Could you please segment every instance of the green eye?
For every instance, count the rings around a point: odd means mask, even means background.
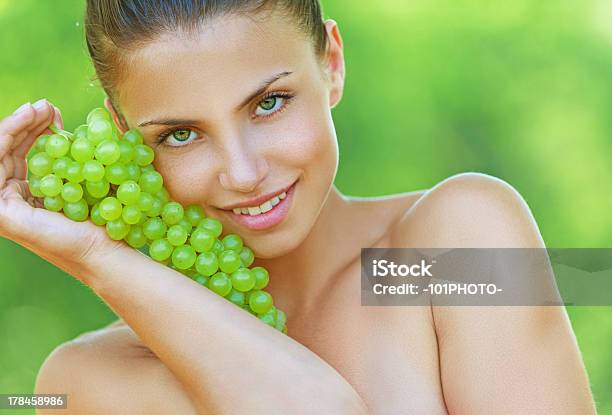
[[[260,103],[260,107],[265,110],[271,110],[276,104],[276,99],[278,99],[274,96],[267,98]]]
[[[178,130],[174,131],[172,135],[174,139],[176,139],[178,141],[186,141],[190,136],[190,130],[184,129],[180,129],[182,130]]]

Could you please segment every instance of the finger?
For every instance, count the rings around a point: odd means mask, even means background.
[[[54,110],[52,104],[45,100],[41,100],[33,105],[37,113],[35,121],[31,125],[29,129],[20,136],[16,137],[14,145],[12,146],[15,156],[20,157],[24,157],[28,153],[35,141],[48,127],[51,123],[54,115]]]
[[[60,129],[63,129],[63,122],[61,114],[61,112],[57,106],[53,105],[53,107],[55,111],[54,118],[54,122],[56,126]]]
[[[26,103],[20,107],[11,115],[0,121],[0,159],[10,150],[14,142],[14,137],[27,130],[36,117],[36,112],[30,103]]]
[[[7,153],[0,161],[0,187],[1,189],[4,183],[13,177],[15,173],[15,164],[12,157],[11,153]]]

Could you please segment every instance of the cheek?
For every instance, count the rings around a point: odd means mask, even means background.
[[[164,179],[164,185],[171,195],[173,199],[179,202],[185,206],[194,203],[200,203],[209,199],[218,182],[215,178],[214,171],[211,167],[212,160],[207,160],[205,152],[198,149],[191,151],[186,151],[176,155],[168,154],[163,154],[163,150],[156,153],[154,165]]]
[[[302,111],[299,116],[289,118],[279,126],[273,134],[279,138],[272,140],[274,144],[267,144],[266,154],[273,154],[278,163],[287,168],[300,169],[305,171],[324,168],[325,165],[335,169],[337,153],[337,142],[333,124],[326,114],[308,113]]]

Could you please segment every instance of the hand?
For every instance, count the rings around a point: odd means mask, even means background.
[[[41,199],[33,197],[29,190],[26,178],[27,164],[26,157],[36,138],[45,133],[51,134],[49,127],[53,121],[59,129],[63,127],[59,110],[46,100],[39,100],[35,104],[25,103],[16,112],[0,121],[0,237],[8,238],[23,246],[74,276],[81,275],[92,255],[104,254],[117,249],[131,249],[121,241],[114,241],[107,236],[105,228],[96,225],[90,221],[76,222],[69,219],[62,214],[45,210]]]

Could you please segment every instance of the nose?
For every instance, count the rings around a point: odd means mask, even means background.
[[[225,141],[225,169],[220,172],[219,176],[219,180],[224,189],[248,193],[254,191],[268,174],[269,167],[265,158],[252,148],[244,140],[236,139]]]

